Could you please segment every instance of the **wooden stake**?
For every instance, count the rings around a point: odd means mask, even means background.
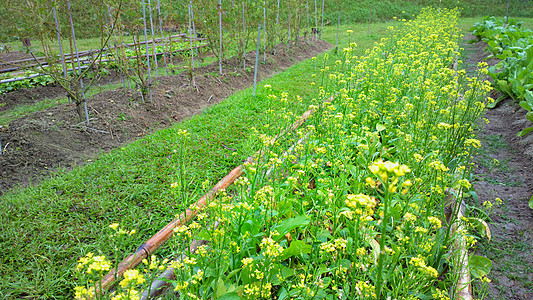
[[[260,46],[261,28],[260,24],[258,27],[257,50],[256,51],[256,56],[254,74],[254,81],[253,96],[255,99],[256,91],[257,77],[258,67],[258,63]]]
[[[221,0],[219,0],[218,8],[219,12],[219,74],[222,75],[222,57],[223,59],[222,50],[222,9]]]
[[[154,28],[152,15],[151,0],[148,0],[149,10],[150,24],[151,28],[152,44],[152,48],[154,61],[154,65],[156,70],[156,76],[158,76],[158,62],[156,53],[155,34]]]
[[[144,30],[145,40],[146,56],[148,71],[148,81],[149,97],[149,102],[152,102],[151,83],[151,72],[150,59],[148,41],[147,32],[146,11],[146,3],[143,3],[143,14]],[[142,90],[141,93],[143,101],[144,102],[145,101]]]
[[[195,82],[194,69],[194,59],[193,38],[194,29],[193,31],[194,26],[194,22],[192,5],[192,1],[190,1],[189,8],[189,30],[191,33],[190,39],[191,55],[191,64],[190,64],[192,80],[192,85],[194,89],[196,86]]]
[[[322,8],[321,23],[320,38],[321,40],[322,38],[322,34],[324,23],[324,0],[322,0]]]
[[[158,0],[157,1],[157,7],[158,13],[159,25],[161,37],[162,39],[164,36],[164,34],[162,28],[162,22],[160,5],[160,1]],[[165,43],[163,43],[163,55],[165,67],[165,69],[167,76],[169,75],[168,68],[167,60],[166,55],[166,50]],[[170,31],[169,34],[170,36]]]
[[[337,31],[336,38],[336,42],[335,53],[338,53],[338,41],[340,25],[340,20],[341,14],[340,3],[339,5],[338,18]]]
[[[243,38],[243,67],[245,70],[246,66],[246,34],[245,17],[245,2],[243,1]]]

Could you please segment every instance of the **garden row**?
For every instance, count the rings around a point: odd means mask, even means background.
[[[188,215],[197,216],[191,223],[173,222],[175,235],[162,253],[176,260],[149,257],[144,244],[134,256],[147,256],[140,269],[126,271],[111,297],[115,299],[138,299],[142,290],[148,290],[158,271],[172,268],[172,286],[182,299],[242,299],[279,298],[357,299],[416,298],[450,299],[467,287],[458,281],[464,261],[454,246],[462,239],[475,244],[475,236],[465,229],[453,231],[456,227],[475,228],[476,219],[455,218],[464,193],[470,189],[471,153],[480,143],[472,138],[475,125],[485,106],[485,95],[491,85],[458,69],[460,37],[455,26],[459,14],[455,11],[427,9],[416,19],[389,31],[389,35],[360,57],[354,55],[356,44],[352,42],[331,65],[327,64],[328,56],[312,76],[316,92],[309,119],[298,129],[268,135],[257,133],[255,137],[261,146],[261,156],[247,161],[242,167],[244,173],[233,186],[208,199],[206,206],[189,204]],[[100,288],[99,279],[120,262],[120,255],[116,251],[112,259],[90,253],[78,261],[77,276],[81,284],[74,289],[78,299],[92,297]],[[272,106],[300,105],[302,98],[271,89],[269,99]],[[473,275],[479,277],[486,275],[490,262],[481,257],[471,256],[469,260]],[[131,232],[129,223],[110,225],[118,246]],[[283,119],[289,124],[300,119],[285,109],[266,110],[268,117]],[[181,200],[188,178],[181,171],[172,186]],[[178,142],[185,144],[190,137],[186,130],[177,133]],[[182,164],[186,162],[187,154],[178,146],[176,150]]]
[[[490,67],[488,73],[494,81],[493,87],[503,94],[498,100],[508,97],[520,102],[520,106],[529,112],[526,117],[529,121],[533,122],[533,34],[532,30],[522,26],[523,22],[518,22],[513,19],[507,21],[493,17],[487,17],[481,22],[475,23],[472,29],[474,36],[487,43],[487,48],[491,53],[490,57],[495,57],[501,60],[497,65]],[[523,136],[532,131],[533,127],[528,127],[517,134]]]

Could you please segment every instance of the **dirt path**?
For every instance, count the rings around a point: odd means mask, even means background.
[[[477,166],[474,172],[475,181],[474,186],[479,200],[472,199],[470,205],[480,207],[491,212],[488,223],[492,233],[492,240],[489,242],[485,239],[477,245],[476,254],[485,256],[493,262],[492,270],[487,277],[492,281],[488,284],[487,299],[533,299],[533,211],[529,208],[528,203],[533,191],[533,168],[532,157],[533,135],[525,138],[519,138],[515,135],[526,126],[525,111],[509,99],[501,103],[494,109],[487,110],[485,116],[489,123],[476,133],[483,144],[475,158]],[[464,45],[469,57],[466,62],[472,67],[487,56],[483,53],[484,45],[480,43],[474,45]],[[478,289],[477,297],[481,296],[479,283],[474,285]],[[501,205],[497,204],[497,198],[501,199]],[[484,214],[479,213],[474,215],[480,217]],[[488,64],[495,64],[494,60]],[[489,209],[492,203],[493,207]]]

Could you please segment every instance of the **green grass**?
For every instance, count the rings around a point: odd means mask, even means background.
[[[288,121],[269,118],[268,109],[282,109],[269,106],[264,85],[270,84],[274,93],[288,92],[290,96],[303,95],[304,105],[291,104],[286,108],[298,116],[315,100],[305,97],[316,91],[309,88],[310,76],[318,68],[317,61],[307,60],[259,84],[256,100],[251,97],[252,91],[248,89],[234,95],[223,102],[206,110],[204,114],[196,116],[170,128],[156,132],[138,141],[100,156],[95,162],[69,172],[60,171],[38,185],[6,194],[0,203],[1,245],[5,250],[1,258],[0,273],[3,279],[0,283],[0,297],[68,298],[75,281],[72,274],[77,258],[90,251],[111,255],[114,251],[107,234],[108,224],[118,221],[123,226],[136,229],[138,233],[130,238],[119,250],[125,254],[129,253],[168,222],[188,204],[203,192],[202,184],[206,179],[212,185],[245,158],[253,153],[257,147],[252,128],[265,133],[277,132]],[[340,38],[340,48],[345,47],[351,41],[356,41],[360,48],[360,54],[382,35],[389,24],[372,24],[372,36],[366,36],[366,25],[342,26]],[[178,172],[183,172],[188,188],[180,193],[170,188],[170,184],[178,179]],[[324,31],[325,39],[334,43],[336,29],[327,27]],[[187,129],[191,135],[187,142],[180,141],[177,133],[179,129]],[[182,150],[187,161],[179,160]],[[350,36],[345,32],[350,28],[355,32]],[[330,62],[335,60],[334,54],[330,54]],[[222,144],[238,151],[227,150]]]

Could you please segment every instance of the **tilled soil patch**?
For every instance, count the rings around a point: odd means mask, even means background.
[[[242,61],[229,60],[223,62],[224,75],[218,75],[218,63],[196,69],[196,88],[193,88],[185,74],[158,77],[153,92],[153,99],[151,103],[143,103],[138,93],[131,90],[121,88],[100,93],[88,100],[88,107],[91,120],[90,125],[80,124],[73,104],[62,104],[12,121],[7,128],[0,128],[0,136],[5,150],[0,159],[0,196],[6,191],[15,187],[37,182],[52,171],[60,167],[66,169],[82,164],[101,153],[133,141],[157,129],[168,127],[174,123],[201,112],[204,108],[222,101],[228,96],[253,84],[253,68],[242,69]],[[297,46],[287,47],[283,45],[278,46],[276,55],[266,54],[266,61],[258,65],[258,79],[263,79],[280,72],[300,61],[307,59],[331,48],[331,44],[324,41],[310,43],[302,42]],[[253,66],[256,51],[252,51],[247,54],[247,66]],[[31,91],[20,91],[31,98]]]

